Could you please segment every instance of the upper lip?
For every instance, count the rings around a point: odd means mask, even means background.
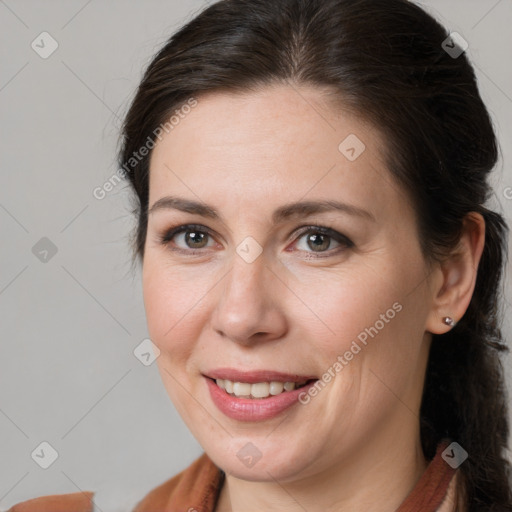
[[[245,371],[229,368],[218,368],[204,373],[205,376],[214,379],[218,379],[229,380],[233,382],[255,383],[262,382],[269,382],[273,381],[278,382],[302,382],[314,379],[316,380],[316,376],[286,373],[270,370],[257,370]]]

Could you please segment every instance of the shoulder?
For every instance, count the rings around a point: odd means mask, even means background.
[[[93,512],[93,491],[83,491],[74,493],[54,495],[47,495],[27,500],[14,505],[6,512]]]
[[[457,490],[458,482],[460,475],[459,471],[456,471],[453,476],[448,487],[446,494],[437,512],[466,512],[466,508],[460,495]]]
[[[145,494],[137,492],[137,489],[115,490],[108,488],[91,491],[42,496],[18,503],[5,512],[108,512],[154,512],[183,502],[192,503],[208,503],[215,500],[216,495],[222,482],[222,474],[204,452],[200,457],[182,471]]]
[[[213,505],[223,480],[223,474],[207,455],[204,453],[184,470],[151,491],[139,502],[133,512],[152,512],[167,509],[171,510],[180,509],[188,504],[185,510],[190,509],[190,505],[202,505],[205,510],[213,509]]]

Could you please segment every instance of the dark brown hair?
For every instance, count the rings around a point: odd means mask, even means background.
[[[431,459],[440,440],[447,437],[459,443],[470,455],[461,466],[460,493],[469,511],[512,511],[510,467],[505,455],[509,433],[506,390],[499,352],[506,350],[500,329],[499,300],[502,273],[506,257],[508,228],[502,216],[485,206],[492,193],[486,178],[497,162],[497,143],[490,117],[481,99],[473,70],[464,52],[455,58],[441,47],[449,34],[436,20],[408,0],[222,0],[205,9],[174,34],[148,65],[124,122],[119,160],[135,193],[137,224],[134,240],[134,255],[143,259],[147,222],[150,153],[143,158],[133,158],[179,105],[208,91],[247,92],[272,84],[312,85],[337,91],[340,103],[374,124],[386,137],[388,170],[412,197],[418,217],[420,242],[427,261],[441,261],[458,243],[464,217],[471,211],[482,213],[486,223],[486,238],[473,297],[465,315],[450,332],[433,336],[420,414],[422,447],[426,458]]]

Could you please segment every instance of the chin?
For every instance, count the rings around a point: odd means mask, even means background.
[[[227,439],[223,443],[215,443],[207,442],[202,445],[205,451],[214,463],[226,473],[236,478],[249,481],[285,481],[293,479],[310,468],[315,457],[309,449],[307,458],[303,450],[299,453],[301,443],[295,444],[288,435],[286,439],[280,439],[276,436],[273,440],[255,436],[246,435]]]

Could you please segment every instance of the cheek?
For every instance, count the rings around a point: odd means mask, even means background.
[[[317,344],[318,353],[322,353],[320,369],[322,380],[330,390],[317,404],[329,424],[341,426],[339,432],[356,431],[365,431],[380,423],[388,413],[401,405],[397,397],[414,407],[408,396],[410,391],[418,388],[415,380],[419,367],[421,334],[411,327],[418,324],[410,321],[410,317],[421,314],[408,290],[391,287],[388,279],[378,279],[374,276],[370,279],[354,275],[354,280],[340,281],[330,289],[329,296],[332,300],[324,308],[325,321],[337,335],[322,336]]]
[[[422,327],[426,311],[426,300],[419,285],[424,274],[420,266],[401,265],[397,258],[395,265],[374,265],[367,271],[361,268],[338,274],[332,273],[317,290],[323,289],[323,294],[315,294],[313,309],[317,307],[318,315],[326,325],[323,329],[323,334],[314,339],[316,353],[321,355],[320,369],[325,382],[329,381],[337,391],[331,396],[336,403],[329,404],[335,409],[338,405],[338,397],[343,396],[343,403],[354,401],[352,406],[356,407],[359,397],[365,396],[364,402],[371,409],[381,410],[384,403],[394,399],[386,385],[396,391],[406,388],[413,378],[412,373],[417,366],[421,357]]]
[[[390,283],[390,279],[377,276],[374,272],[366,272],[362,269],[353,269],[343,273],[335,272],[329,273],[312,283],[310,288],[303,287],[302,295],[306,298],[317,318],[315,325],[319,325],[322,335],[315,336],[314,342],[320,352],[328,355],[330,359],[351,349],[353,340],[359,340],[359,344],[364,346],[364,342],[376,335],[390,330],[390,326],[395,323],[401,308],[401,294],[396,291],[396,287]],[[317,290],[312,296],[311,290]]]
[[[201,315],[201,300],[209,287],[201,285],[201,281],[186,274],[157,261],[149,255],[144,263],[143,274],[143,295],[148,329],[151,339],[164,355],[172,355],[171,361],[183,360],[192,351],[194,339],[198,337],[199,327],[201,323],[198,317]]]

